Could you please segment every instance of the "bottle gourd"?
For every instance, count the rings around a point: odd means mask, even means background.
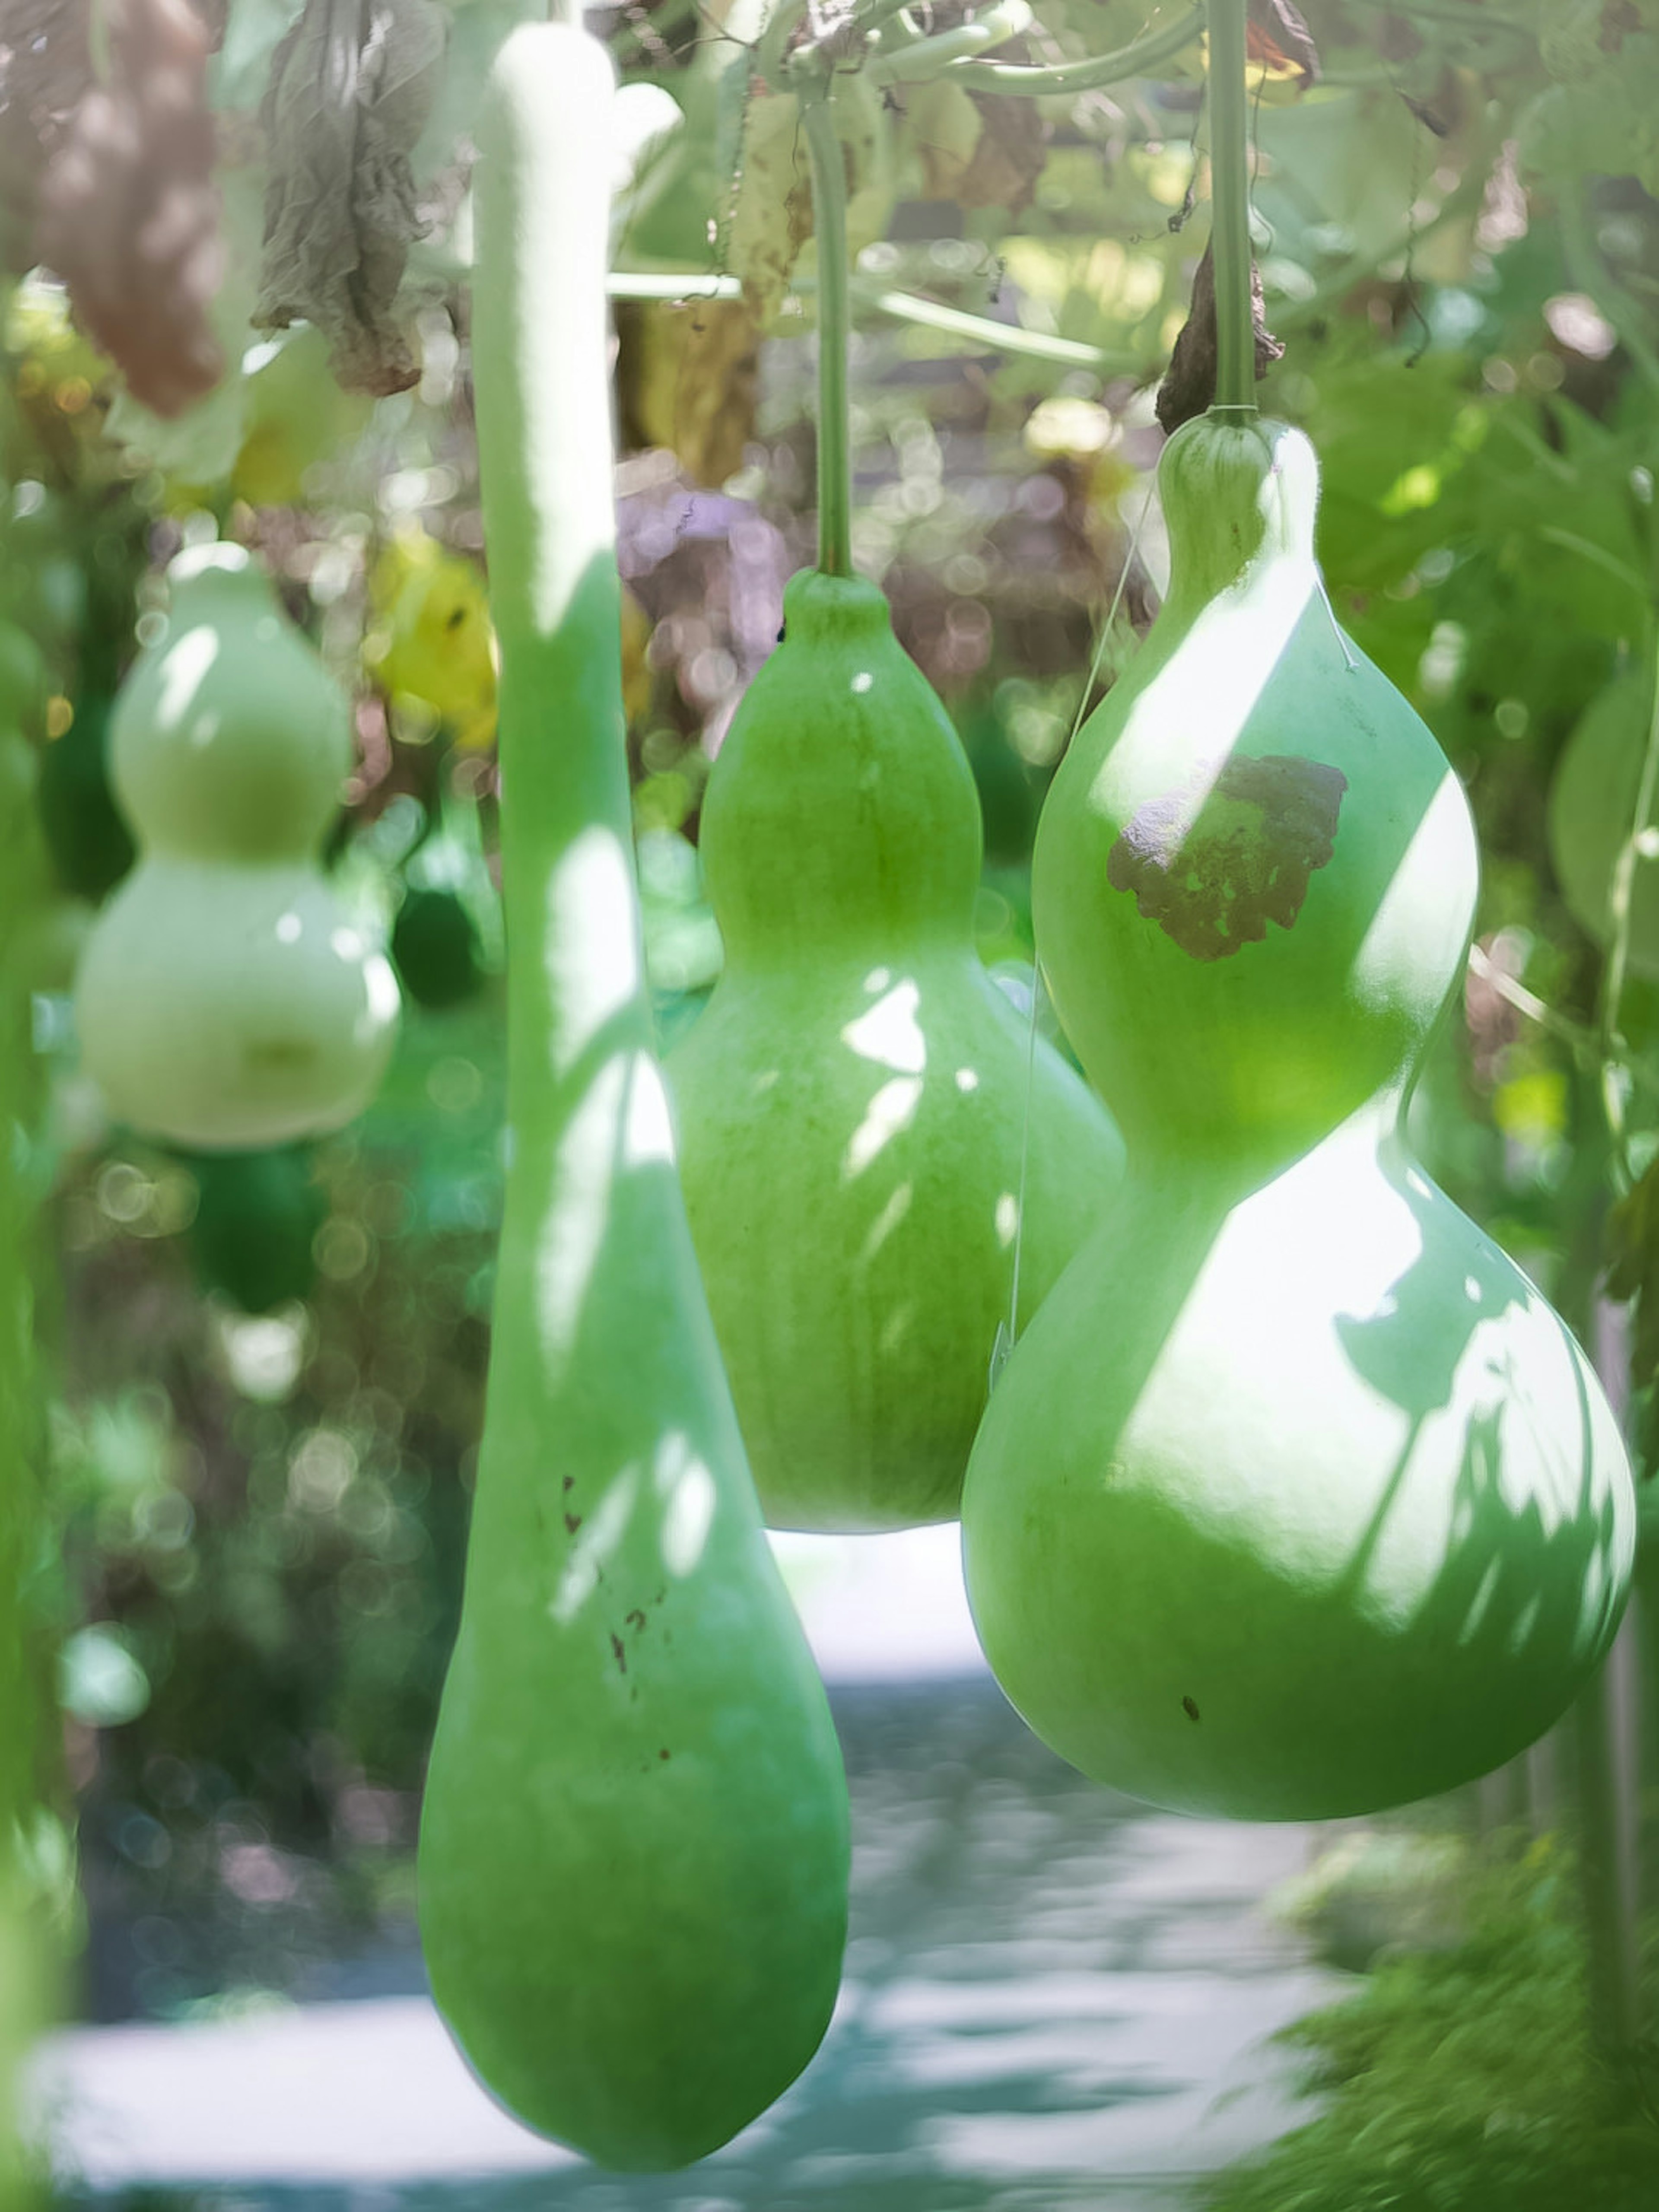
[[[1241,409],[1213,411],[1176,433],[1159,466],[1174,561],[1169,596],[1136,659],[1079,737],[1050,790],[1035,850],[1034,911],[1039,950],[1062,1021],[1126,1135],[1129,1168],[1117,1199],[1007,1364],[968,1470],[963,1520],[969,1595],[987,1652],[1009,1697],[1047,1742],[1094,1778],[1172,1808],[1268,1820],[1348,1815],[1446,1790],[1518,1753],[1559,1715],[1608,1646],[1626,1596],[1633,1543],[1633,1493],[1618,1427],[1582,1351],[1530,1283],[1429,1179],[1407,1147],[1401,1113],[1427,1042],[1462,975],[1478,882],[1473,827],[1460,784],[1410,705],[1339,632],[1314,561],[1316,460],[1302,434]]]
[[[202,1150],[261,1148],[340,1126],[363,1109],[380,1080],[395,1039],[399,998],[390,965],[347,917],[315,857],[352,757],[349,705],[316,654],[279,611],[268,580],[242,548],[215,544],[181,553],[170,567],[171,609],[164,632],[139,654],[119,691],[111,726],[112,779],[139,842],[140,858],[91,931],[80,965],[75,1005],[83,1060],[116,1115],[147,1134]]]
[[[820,565],[788,583],[782,638],[740,702],[708,782],[700,836],[708,895],[724,939],[725,967],[707,1008],[667,1059],[692,1232],[763,1510],[774,1527],[871,1531],[953,1518],[1001,1324],[1010,1310],[1017,1231],[1024,1305],[1036,1306],[1070,1257],[1121,1166],[1121,1145],[1097,1101],[990,980],[976,954],[972,927],[983,836],[973,773],[939,700],[895,637],[884,594],[824,557],[842,544],[824,456],[846,451],[831,417],[844,415],[844,339],[821,294]],[[823,286],[838,273],[840,224],[824,221],[823,162],[815,155]]]
[[[422,1811],[418,1864],[420,1924],[436,2002],[483,2082],[526,2124],[617,2168],[669,2169],[715,2149],[775,2098],[811,2056],[832,2012],[844,1939],[848,1850],[846,1787],[826,1698],[766,1543],[685,1223],[644,974],[620,683],[605,298],[613,71],[604,47],[568,22],[516,28],[495,61],[480,116],[473,337],[484,526],[501,658],[502,880],[507,940],[508,1158],[486,1408],[459,1635],[442,1698]]]

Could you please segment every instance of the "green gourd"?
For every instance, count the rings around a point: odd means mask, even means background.
[[[197,1211],[189,1228],[188,1241],[198,1279],[205,1288],[223,1292],[248,1314],[259,1314],[308,1294],[316,1276],[313,1244],[327,1215],[326,1199],[313,1172],[312,1147],[302,1144],[244,1152],[206,1152],[183,1156],[198,1188]]]
[[[1121,1145],[1097,1101],[989,979],[972,935],[983,834],[972,770],[938,697],[896,639],[882,592],[848,572],[842,153],[823,89],[806,88],[799,120],[811,153],[820,263],[820,563],[787,586],[783,637],[740,702],[710,776],[700,829],[707,893],[724,939],[725,966],[707,1008],[668,1057],[691,1229],[763,1507],[775,1527],[873,1531],[953,1518],[998,1340],[1015,1304],[1015,1268],[1025,1311],[1042,1300],[1121,1170]]]
[[[1651,667],[1640,665],[1615,678],[1589,706],[1567,739],[1552,781],[1547,825],[1552,860],[1569,910],[1591,939],[1605,947],[1612,936],[1610,903],[1620,852],[1634,824],[1654,704]],[[1659,875],[1655,853],[1638,843],[1632,890],[1627,959],[1632,972],[1659,976]]]
[[[406,890],[398,912],[392,939],[392,956],[404,989],[418,1006],[441,1012],[476,998],[483,985],[483,972],[478,933],[464,899],[454,890],[442,886],[410,886]]]
[[[1314,561],[1316,460],[1301,434],[1239,410],[1212,410],[1170,440],[1159,471],[1174,557],[1170,594],[1136,659],[1080,734],[1057,775],[1039,828],[1033,886],[1037,945],[1061,1020],[1126,1135],[1129,1169],[1115,1202],[1013,1354],[994,1395],[969,1466],[962,1510],[968,1589],[986,1650],[1007,1693],[1041,1737],[1094,1778],[1173,1808],[1279,1820],[1352,1814],[1446,1790],[1517,1753],[1559,1717],[1608,1646],[1626,1597],[1635,1530],[1632,1484],[1618,1428],[1589,1364],[1561,1322],[1506,1256],[1432,1184],[1407,1144],[1402,1110],[1430,1036],[1461,977],[1477,890],[1476,846],[1462,789],[1415,712],[1338,630]]]
[[[507,940],[508,1158],[487,1401],[460,1626],[441,1704],[423,1805],[418,1869],[421,1932],[437,2004],[483,2083],[526,2124],[617,2168],[669,2169],[715,2149],[776,2097],[812,2055],[834,2006],[844,1937],[848,1851],[846,1787],[825,1696],[766,1543],[685,1223],[644,974],[621,693],[605,306],[613,70],[603,46],[570,22],[517,28],[495,62],[480,114],[473,342],[484,525],[500,649],[502,878]]]
[[[164,633],[142,652],[122,686],[112,722],[112,769],[117,793],[138,838],[142,859],[105,908],[88,943],[76,983],[76,1018],[84,1061],[117,1115],[145,1133],[191,1148],[252,1149],[337,1127],[362,1109],[380,1082],[395,1038],[399,996],[389,964],[346,916],[316,857],[352,757],[349,706],[316,654],[279,611],[268,580],[241,548],[216,544],[179,555],[169,571],[173,602]]]

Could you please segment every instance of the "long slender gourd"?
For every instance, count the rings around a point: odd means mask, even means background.
[[[685,1223],[643,971],[623,744],[605,295],[613,72],[603,46],[571,23],[518,28],[495,63],[480,118],[473,347],[485,530],[500,654],[503,890],[508,945],[507,1173],[487,1401],[461,1621],[431,1754],[419,1850],[420,1921],[435,1998],[465,2055],[492,2092],[527,2124],[617,2168],[670,2169],[714,2149],[772,2101],[811,2057],[831,2014],[844,1941],[848,1849],[846,1785],[823,1691],[767,1547]]]
[[[1635,1531],[1632,1483],[1618,1426],[1584,1354],[1531,1283],[1431,1182],[1408,1147],[1403,1111],[1425,1047],[1462,975],[1477,893],[1476,845],[1462,787],[1411,706],[1339,631],[1314,561],[1316,459],[1298,431],[1224,407],[1180,430],[1158,471],[1174,561],[1169,596],[1136,659],[1082,732],[1050,788],[1033,870],[1037,945],[1061,1019],[1124,1132],[1130,1161],[1121,1192],[1010,1359],[979,1435],[965,1485],[963,1521],[969,1599],[988,1656],[1010,1698],[1049,1744],[1094,1778],[1172,1808],[1270,1820],[1352,1814],[1446,1790],[1518,1753],[1559,1715],[1608,1647],[1626,1595]]]

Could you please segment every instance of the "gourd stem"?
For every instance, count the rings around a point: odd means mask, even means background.
[[[1216,407],[1231,410],[1255,410],[1255,345],[1249,217],[1246,69],[1247,0],[1209,0],[1208,94],[1211,116],[1212,240],[1217,328]]]
[[[1048,65],[976,60],[957,63],[945,72],[946,79],[972,91],[1014,95],[1064,95],[1101,88],[1152,72],[1195,42],[1204,26],[1205,9],[1200,4],[1175,23],[1147,34],[1127,46],[1100,56]]]
[[[586,0],[548,0],[547,18],[550,22],[562,23],[579,30],[584,27]]]
[[[850,322],[844,159],[830,106],[830,75],[827,73],[799,91],[800,116],[810,161],[818,267],[818,413],[817,434],[818,570],[826,575],[848,576],[852,574],[850,435],[847,358]]]

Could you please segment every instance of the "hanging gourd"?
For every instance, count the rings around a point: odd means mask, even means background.
[[[872,1531],[953,1518],[1018,1258],[1024,1304],[1034,1308],[1066,1264],[1121,1170],[1121,1146],[1099,1103],[984,972],[972,936],[982,834],[972,772],[939,698],[895,638],[884,594],[850,572],[842,164],[825,77],[807,80],[800,106],[818,214],[820,356],[819,562],[787,586],[783,638],[740,702],[709,780],[700,832],[707,892],[724,939],[725,967],[708,1006],[666,1061],[681,1136],[681,1171],[699,1260],[763,1510],[774,1527]]]
[[[483,986],[484,972],[477,930],[465,899],[455,890],[441,885],[413,885],[404,890],[392,936],[392,957],[404,989],[417,1005],[432,1011],[446,1011],[476,998]]]
[[[1081,733],[1058,773],[1038,830],[1033,897],[1038,949],[1062,1021],[1125,1133],[1129,1169],[1115,1201],[1008,1362],[976,1442],[963,1499],[966,1577],[976,1624],[1002,1686],[1041,1737],[1091,1777],[1172,1808],[1279,1820],[1352,1814],[1447,1790],[1514,1755],[1558,1717],[1608,1647],[1625,1600],[1634,1536],[1632,1484],[1618,1427],[1583,1353],[1528,1280],[1430,1180],[1407,1146],[1402,1110],[1430,1038],[1462,976],[1477,890],[1474,830],[1460,784],[1413,708],[1338,630],[1315,561],[1316,456],[1298,431],[1257,418],[1252,403],[1243,101],[1243,0],[1211,9],[1221,403],[1171,438],[1158,472],[1173,552],[1170,593],[1134,662]]]
[[[117,794],[140,842],[141,860],[100,915],[82,959],[75,1004],[83,1060],[116,1115],[146,1133],[198,1149],[262,1147],[340,1126],[364,1108],[380,1080],[395,1036],[399,997],[390,967],[345,914],[316,860],[352,756],[348,704],[317,656],[280,612],[268,580],[242,548],[215,544],[180,554],[171,566],[172,606],[164,632],[141,653],[121,688],[111,724],[112,770]]]
[[[308,1296],[316,1277],[315,1243],[327,1215],[326,1197],[313,1174],[311,1146],[293,1145],[252,1152],[212,1152],[183,1156],[198,1189],[197,1209],[189,1226],[187,1240],[198,1279],[204,1288],[228,1296],[245,1312],[254,1316]]]
[[[1613,936],[1612,897],[1620,851],[1630,835],[1640,793],[1655,705],[1652,669],[1643,660],[1615,677],[1586,708],[1564,747],[1551,787],[1547,822],[1552,860],[1568,908],[1590,939],[1605,948]],[[1633,855],[1626,950],[1627,966],[1637,975],[1659,975],[1659,878],[1650,835],[1639,840]]]
[[[812,2055],[834,2006],[844,1936],[848,1847],[846,1787],[825,1696],[767,1546],[686,1230],[643,967],[621,691],[605,295],[614,76],[606,51],[573,20],[515,29],[495,62],[479,118],[473,352],[483,516],[501,664],[501,865],[507,940],[508,1152],[489,1376],[461,1618],[427,1778],[418,1862],[420,1925],[436,2002],[482,2081],[520,2120],[610,2166],[647,2171],[681,2166],[722,2144],[777,2096]]]

